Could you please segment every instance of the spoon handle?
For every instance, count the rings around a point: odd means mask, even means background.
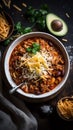
[[[22,83],[17,86],[16,86],[9,90],[9,94],[13,94],[16,90],[24,84],[26,84],[24,82]]]

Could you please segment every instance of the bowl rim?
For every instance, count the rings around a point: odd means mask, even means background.
[[[37,99],[37,101],[40,97],[40,99],[47,98],[53,95],[53,94],[57,94],[55,93],[59,92],[60,89],[63,88],[64,85],[69,75],[70,67],[70,62],[68,54],[65,47],[64,46],[60,40],[59,40],[54,36],[48,33],[42,32],[33,32],[29,33],[22,35],[12,42],[8,47],[6,53],[4,57],[4,64],[3,62],[4,66],[3,65],[4,69],[5,72],[4,72],[9,83],[11,87],[14,87],[15,86],[15,82],[13,85],[13,81],[12,81],[10,77],[9,79],[10,74],[7,69],[8,63],[10,63],[6,61],[9,60],[9,50],[10,52],[11,53],[10,49],[11,50],[13,50],[12,47],[15,43],[19,42],[18,45],[20,42],[18,41],[24,41],[20,39],[27,39],[24,37],[30,37],[30,36],[34,37],[35,35],[39,35],[40,37],[44,35],[44,39],[46,37],[48,37],[49,40],[49,37],[54,39],[52,40],[56,40],[54,41],[59,43],[58,47],[60,45],[61,46],[63,50],[61,51],[64,51],[65,54],[67,59],[66,59],[68,64],[67,65],[67,69],[64,80],[62,80],[62,82],[55,88],[49,92],[45,93],[40,95],[28,94],[22,91],[20,88],[15,91],[20,94],[22,94],[20,95],[27,97],[25,98]],[[15,47],[17,45],[16,43]]]
[[[12,34],[14,30],[14,22],[10,14],[5,11],[1,11],[5,14],[4,15],[8,17],[8,20],[7,20],[10,25],[11,22],[11,27],[8,35],[5,39],[1,39],[0,42],[3,42],[9,38]],[[10,24],[9,22],[10,20]]]

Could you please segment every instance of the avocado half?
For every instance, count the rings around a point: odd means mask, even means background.
[[[67,24],[66,24],[64,20],[63,20],[59,17],[56,15],[52,13],[49,13],[46,17],[46,22],[48,30],[53,34],[57,36],[63,36],[67,34],[68,30]],[[51,25],[51,23],[55,20],[60,21],[62,24],[62,29],[58,31],[54,30]]]

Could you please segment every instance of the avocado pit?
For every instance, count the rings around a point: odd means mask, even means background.
[[[59,20],[56,19],[51,22],[51,26],[54,31],[61,31],[63,28],[63,23]]]

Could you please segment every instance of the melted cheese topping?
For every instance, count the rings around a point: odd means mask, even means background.
[[[35,73],[36,76],[40,76],[40,78],[45,79],[45,75],[47,74],[47,70],[48,72],[50,65],[51,67],[51,62],[52,58],[48,53],[42,52],[38,52],[34,55],[29,55],[29,52],[28,55],[27,53],[28,57],[26,56],[28,58],[25,59],[25,54],[24,57],[20,58],[22,59],[20,60],[24,62],[21,62],[21,66],[24,66],[25,65],[28,69],[30,73]],[[48,58],[45,58],[46,57]]]
[[[44,67],[44,69],[48,69],[48,66],[45,60],[40,53],[35,54],[37,55],[32,56],[32,57],[27,59],[25,63],[26,67],[27,66],[32,73],[33,70],[37,71],[35,72],[39,74],[41,73],[41,67]]]

